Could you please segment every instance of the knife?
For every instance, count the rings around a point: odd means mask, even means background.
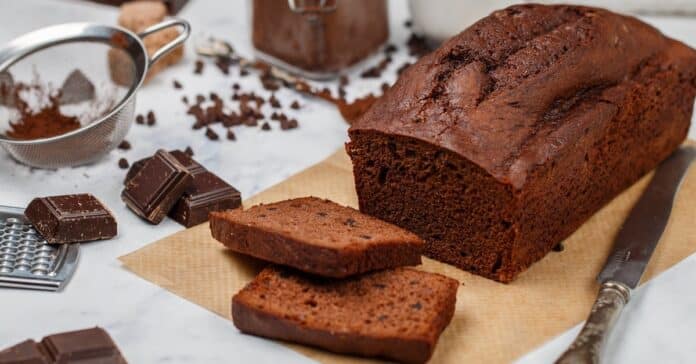
[[[616,236],[611,253],[597,279],[601,286],[596,300],[585,324],[569,348],[561,355],[555,364],[599,363],[604,344],[621,312],[630,299],[632,289],[636,288],[654,250],[667,224],[672,208],[673,202],[682,180],[696,155],[696,147],[683,147],[676,151],[658,166],[649,184],[638,201],[633,207]]]

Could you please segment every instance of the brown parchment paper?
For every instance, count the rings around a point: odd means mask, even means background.
[[[607,205],[564,242],[565,251],[551,253],[510,284],[505,285],[488,280],[426,258],[421,268],[453,277],[461,282],[454,319],[439,340],[432,363],[504,363],[515,359],[585,319],[595,298],[598,287],[594,280],[608,254],[614,236],[628,212],[648,183],[648,175]],[[208,224],[204,224],[168,237],[120,258],[126,268],[183,298],[194,302],[230,320],[231,297],[263,267],[264,263],[227,251],[210,236]],[[339,203],[356,207],[357,201],[354,188],[350,161],[344,151],[340,150],[326,160],[245,201],[245,206],[310,195],[332,199]],[[677,197],[669,224],[651,260],[643,281],[653,277],[696,251],[696,168],[692,168]],[[315,360],[326,363],[350,363],[370,360],[338,355],[298,345],[290,346]]]

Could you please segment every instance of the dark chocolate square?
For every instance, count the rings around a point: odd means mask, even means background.
[[[45,351],[55,363],[89,363],[112,364],[127,364],[115,343],[108,334],[101,328],[96,327],[88,329],[63,333],[46,336],[41,342]]]
[[[131,210],[146,220],[154,224],[159,224],[177,201],[190,186],[192,181],[192,174],[170,153],[160,149],[152,158],[145,163],[140,171],[127,182],[122,194],[122,199]]]
[[[193,188],[184,194],[169,214],[171,218],[188,228],[202,223],[208,221],[210,212],[239,208],[241,205],[241,193],[216,175],[208,171],[194,174]]]
[[[25,215],[47,242],[52,244],[82,242],[114,238],[117,234],[117,223],[113,215],[100,201],[90,194],[75,194],[37,198],[32,201],[25,210]]]

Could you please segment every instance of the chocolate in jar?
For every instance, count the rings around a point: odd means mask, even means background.
[[[262,58],[300,73],[308,77],[334,77],[340,70],[360,61],[375,51],[387,40],[389,33],[387,4],[386,0],[292,0],[288,1],[270,0],[252,0],[252,41]]]

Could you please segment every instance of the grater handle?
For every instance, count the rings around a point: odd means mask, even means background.
[[[148,69],[159,60],[159,59],[184,43],[190,34],[191,30],[190,24],[186,20],[176,18],[161,22],[147,28],[138,34],[141,39],[149,35],[170,27],[179,27],[182,29],[179,35],[174,39],[156,51],[148,60]]]

